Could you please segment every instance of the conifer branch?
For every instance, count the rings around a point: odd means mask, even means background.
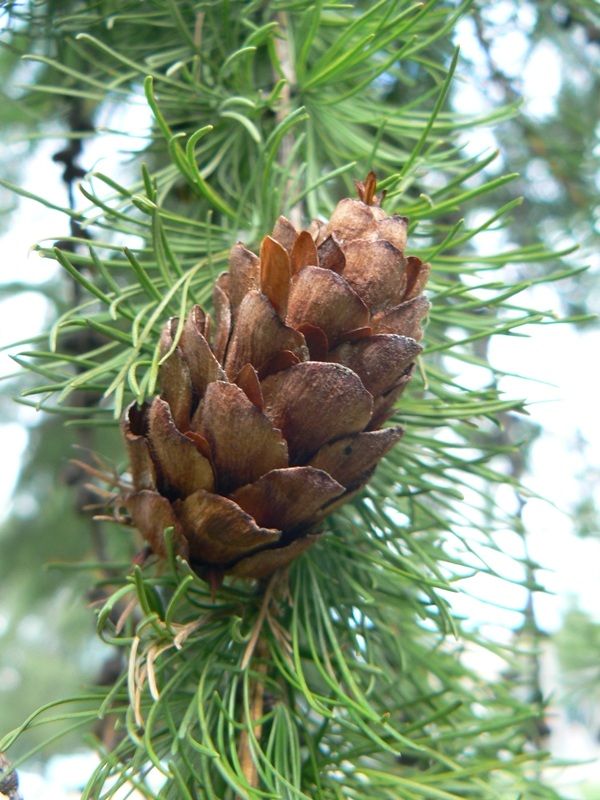
[[[463,664],[460,648],[484,642],[456,619],[446,598],[464,573],[494,572],[471,542],[511,526],[513,521],[494,503],[494,486],[508,482],[493,460],[512,445],[495,441],[489,431],[502,412],[524,410],[523,400],[500,397],[493,370],[477,343],[534,322],[554,322],[552,315],[526,308],[518,295],[538,279],[505,284],[506,261],[548,261],[556,255],[540,244],[483,254],[471,245],[476,235],[504,224],[518,201],[513,198],[470,225],[464,211],[479,202],[486,208],[514,176],[484,178],[488,160],[465,157],[459,137],[473,125],[506,119],[512,108],[462,118],[447,107],[449,33],[469,4],[382,2],[371,4],[288,4],[285,11],[263,3],[204,4],[201,14],[185,4],[157,1],[105,19],[75,8],[56,22],[57,36],[78,28],[79,38],[64,37],[70,59],[43,56],[36,91],[110,102],[122,98],[138,102],[143,81],[154,120],[147,148],[136,153],[141,175],[96,175],[82,187],[90,208],[66,213],[94,236],[92,242],[73,229],[71,252],[42,247],[77,283],[81,297],[56,320],[49,344],[37,341],[19,359],[40,377],[22,400],[95,425],[114,425],[127,406],[123,440],[129,451],[130,477],[112,484],[107,512],[125,530],[111,594],[98,612],[98,634],[121,652],[130,672],[57,708],[52,703],[4,738],[1,748],[48,721],[77,729],[111,713],[115,721],[114,751],[103,753],[83,797],[111,797],[132,787],[153,798],[145,777],[155,769],[162,777],[161,797],[289,797],[294,799],[541,796],[545,789],[526,766],[542,756],[531,752],[523,731],[537,711],[515,697],[509,682],[486,683]],[[253,422],[240,443],[268,442],[268,464],[249,476],[239,450],[214,445],[231,433],[233,417]],[[313,545],[289,569],[289,602],[274,606],[275,580],[259,584],[286,548]],[[297,517],[279,522],[274,497],[258,480],[278,481],[285,470],[312,480],[287,498]],[[354,453],[354,435],[384,443],[381,454],[350,476],[326,471]],[[280,199],[294,195],[315,217],[331,219],[299,234],[281,219],[270,237],[264,224],[281,214],[301,220],[301,205],[290,211]],[[386,179],[385,213],[373,190],[360,201],[347,195],[370,168]],[[272,329],[286,344],[255,364],[245,349]],[[424,337],[426,389],[413,369],[428,303],[422,293],[428,272],[431,263],[429,319]],[[359,357],[348,364],[370,337],[397,350],[363,368]],[[86,328],[101,336],[82,352],[65,353],[63,338]],[[136,524],[155,555],[131,566],[134,532],[122,523]],[[330,293],[339,305],[317,325],[301,316]],[[456,376],[464,364],[478,366],[484,375],[478,388],[465,388]],[[238,329],[242,296],[269,312]],[[329,533],[316,543],[304,516],[309,497],[316,497],[313,520]],[[82,409],[68,395],[82,391],[103,395],[102,406]],[[280,387],[282,379],[313,370],[310,384]],[[320,372],[326,375],[322,397],[307,410]],[[312,438],[326,419],[335,429],[325,442]],[[404,367],[388,387],[379,368],[397,368]],[[379,268],[385,273],[382,296],[372,296]],[[324,413],[336,387],[336,406]],[[249,252],[265,236],[259,256]],[[254,438],[257,418],[265,430]]]

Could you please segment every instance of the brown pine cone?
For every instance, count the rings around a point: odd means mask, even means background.
[[[365,484],[383,455],[402,437],[401,427],[381,428],[411,377],[429,303],[422,293],[430,268],[416,257],[405,257],[407,218],[386,215],[375,192],[375,177],[371,172],[364,183],[357,184],[360,199],[342,199],[327,224],[316,222],[299,233],[285,217],[280,217],[271,236],[262,239],[259,258],[239,242],[231,250],[229,271],[219,277],[214,288],[214,333],[209,316],[198,306],[192,307],[175,348],[176,318],[169,321],[163,330],[161,348],[169,355],[160,370],[161,396],[140,408],[130,406],[122,426],[130,457],[133,490],[124,500],[134,523],[157,555],[164,554],[163,530],[173,525],[178,549],[198,571],[261,578],[288,564],[315,541],[317,522]]]

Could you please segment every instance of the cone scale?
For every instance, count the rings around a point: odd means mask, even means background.
[[[287,565],[316,541],[319,521],[364,486],[380,460],[402,436],[401,427],[382,428],[411,377],[422,336],[421,323],[430,305],[422,293],[430,268],[416,257],[405,257],[407,218],[387,215],[380,205],[373,173],[357,186],[359,199],[342,199],[328,223],[313,222],[308,230],[298,232],[284,216],[279,218],[271,235],[263,239],[258,257],[239,242],[230,251],[229,271],[220,275],[213,290],[214,321],[198,305],[191,309],[175,347],[176,318],[166,323],[160,343],[163,354],[172,351],[160,370],[161,395],[142,407],[130,406],[121,425],[129,454],[133,487],[124,500],[132,522],[156,554],[164,555],[164,529],[172,526],[177,549],[200,574],[227,574],[260,579]]]

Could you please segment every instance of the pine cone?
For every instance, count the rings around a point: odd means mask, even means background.
[[[263,238],[259,258],[238,242],[230,252],[230,270],[219,277],[214,288],[215,330],[211,336],[211,319],[197,305],[190,311],[177,344],[173,346],[178,319],[169,320],[162,333],[162,353],[170,353],[160,370],[161,396],[140,408],[131,405],[122,426],[130,457],[134,491],[125,500],[133,522],[156,553],[164,556],[163,530],[173,525],[177,546],[198,572],[263,578],[289,563],[314,542],[317,522],[365,484],[383,455],[402,437],[401,427],[381,428],[411,377],[422,334],[420,324],[430,305],[422,293],[430,269],[416,257],[405,257],[407,218],[386,215],[375,192],[375,177],[371,172],[365,182],[356,184],[361,200],[343,199],[327,224],[316,222],[299,234],[285,217],[280,217],[271,236]]]

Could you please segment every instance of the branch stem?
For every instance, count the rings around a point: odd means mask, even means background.
[[[253,724],[253,736],[259,742],[262,731],[262,723],[256,721],[262,718],[264,709],[265,679],[267,671],[267,661],[263,659],[257,665],[255,669],[256,675],[251,679],[250,690],[250,715],[249,726]],[[254,788],[258,786],[258,774],[256,760],[253,756],[249,730],[245,728],[241,734],[239,746],[239,756],[243,774],[249,785]],[[259,652],[263,649],[259,645]]]
[[[292,56],[290,50],[290,41],[288,33],[289,23],[287,14],[283,11],[276,14],[282,35],[274,40],[275,49],[285,82],[280,97],[280,101],[276,113],[276,119],[278,124],[284,121],[292,112],[292,90],[296,83],[296,75]],[[283,167],[289,164],[294,144],[294,134],[290,131],[283,138],[280,148],[279,160]],[[289,219],[297,229],[301,229],[303,224],[302,215],[302,207],[300,203],[289,209]],[[285,197],[292,197],[293,174],[289,174],[286,184]]]
[[[253,756],[249,728],[263,717],[265,681],[267,673],[267,647],[261,636],[270,606],[274,588],[280,576],[275,573],[266,585],[260,609],[255,622],[240,665],[242,670],[247,670],[255,654],[259,660],[254,670],[254,675],[250,677],[250,717],[247,728],[242,731],[238,749],[238,754],[243,774],[250,786],[254,788],[258,786],[258,774],[255,760]],[[253,726],[254,738],[259,742],[262,731],[262,724],[258,723]]]

